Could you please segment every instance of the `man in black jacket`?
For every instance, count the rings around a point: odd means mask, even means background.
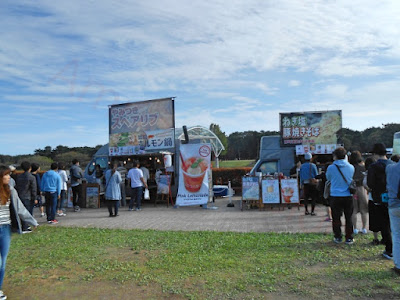
[[[380,229],[382,236],[382,240],[385,245],[385,251],[383,252],[383,256],[388,259],[392,259],[392,241],[390,225],[390,221],[387,204],[382,202],[382,194],[386,192],[386,175],[385,171],[387,164],[394,163],[386,158],[386,149],[385,145],[381,143],[378,143],[374,145],[372,152],[378,160],[368,168],[367,180],[367,184],[371,191],[374,204],[372,211],[369,212],[370,222],[370,230],[375,231]]]
[[[37,192],[37,186],[36,179],[30,172],[31,168],[31,164],[27,161],[23,161],[21,164],[21,168],[23,169],[24,173],[20,174],[17,178],[16,183],[16,188],[19,197],[30,214],[33,215],[33,208],[35,204],[36,200]],[[23,232],[28,232],[30,231],[27,224],[24,222],[22,228]]]

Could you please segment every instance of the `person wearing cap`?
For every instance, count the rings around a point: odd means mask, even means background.
[[[354,172],[354,166],[347,161],[346,149],[342,147],[338,147],[333,153],[334,162],[327,168],[326,177],[331,183],[330,194],[330,203],[332,214],[332,227],[334,235],[334,243],[342,243],[341,221],[341,217],[344,211],[345,219],[345,232],[346,244],[350,245],[354,243],[353,234],[353,224],[352,220],[353,210],[353,198],[351,194],[349,185],[353,178]]]
[[[300,168],[300,185],[304,191],[304,197],[305,215],[309,215],[308,206],[308,201],[311,197],[311,216],[316,216],[314,211],[318,195],[317,186],[313,181],[318,174],[317,166],[313,163],[311,163],[312,154],[308,152],[304,155],[305,163],[302,164]]]

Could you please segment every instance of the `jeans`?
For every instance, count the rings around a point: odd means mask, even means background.
[[[47,221],[50,221],[55,220],[55,217],[57,205],[57,200],[58,196],[57,192],[45,192],[46,205],[46,209]]]
[[[82,197],[82,187],[79,183],[79,185],[75,186],[72,187],[73,199],[73,206],[80,206],[80,204]]]
[[[392,232],[392,236],[393,248],[392,250],[394,263],[396,267],[400,269],[400,207],[390,207],[389,209],[390,223]]]
[[[66,200],[66,193],[67,191],[65,190],[61,190],[60,198],[58,199],[57,204],[57,210],[61,211],[63,209],[65,198]]]
[[[353,202],[352,195],[348,197],[330,197],[330,203],[332,214],[332,227],[335,238],[342,238],[341,225],[342,225],[341,221],[341,217],[344,211],[346,224],[345,225],[345,239],[349,239],[353,238],[352,233],[353,235],[353,225],[352,221],[353,207]]]
[[[132,188],[132,193],[130,202],[129,207],[131,209],[133,209],[133,204],[136,199],[136,208],[140,209],[141,205],[142,195],[143,191],[143,187],[135,187],[137,188]]]
[[[2,290],[3,279],[4,279],[6,263],[7,257],[9,250],[11,238],[11,225],[0,225],[0,290]]]

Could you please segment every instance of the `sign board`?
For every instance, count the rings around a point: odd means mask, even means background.
[[[265,179],[263,180],[262,181],[262,202],[266,204],[279,204],[280,202],[280,197],[279,180],[277,179]]]
[[[114,156],[140,154],[150,153],[162,150],[174,148],[175,144],[174,125],[174,101],[171,97],[165,99],[161,99],[115,105],[109,106],[109,155]]]
[[[178,192],[176,200],[176,205],[181,206],[198,205],[207,204],[209,197],[209,179],[208,179],[211,162],[211,145],[207,144],[182,144],[180,147],[180,157],[181,157],[179,169],[179,183]]]
[[[282,203],[284,204],[295,203],[299,203],[299,192],[298,183],[297,179],[281,179],[281,191]]]
[[[280,129],[282,146],[289,146],[302,145],[296,148],[296,154],[307,153],[307,152],[325,154],[331,153],[336,149],[338,142],[337,133],[342,127],[342,117],[341,110],[334,111],[312,112],[302,112],[280,113]]]
[[[100,193],[99,186],[87,186],[86,189],[86,207],[89,208],[99,208],[99,201]]]
[[[259,177],[251,176],[253,177],[242,177],[242,200],[259,200],[260,198],[259,183]]]

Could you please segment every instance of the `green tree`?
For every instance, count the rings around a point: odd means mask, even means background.
[[[228,146],[228,140],[226,135],[225,132],[222,132],[219,125],[217,124],[212,123],[209,128],[210,130],[211,131],[219,138],[225,149],[225,150],[221,152],[220,156],[224,156],[227,152]]]

